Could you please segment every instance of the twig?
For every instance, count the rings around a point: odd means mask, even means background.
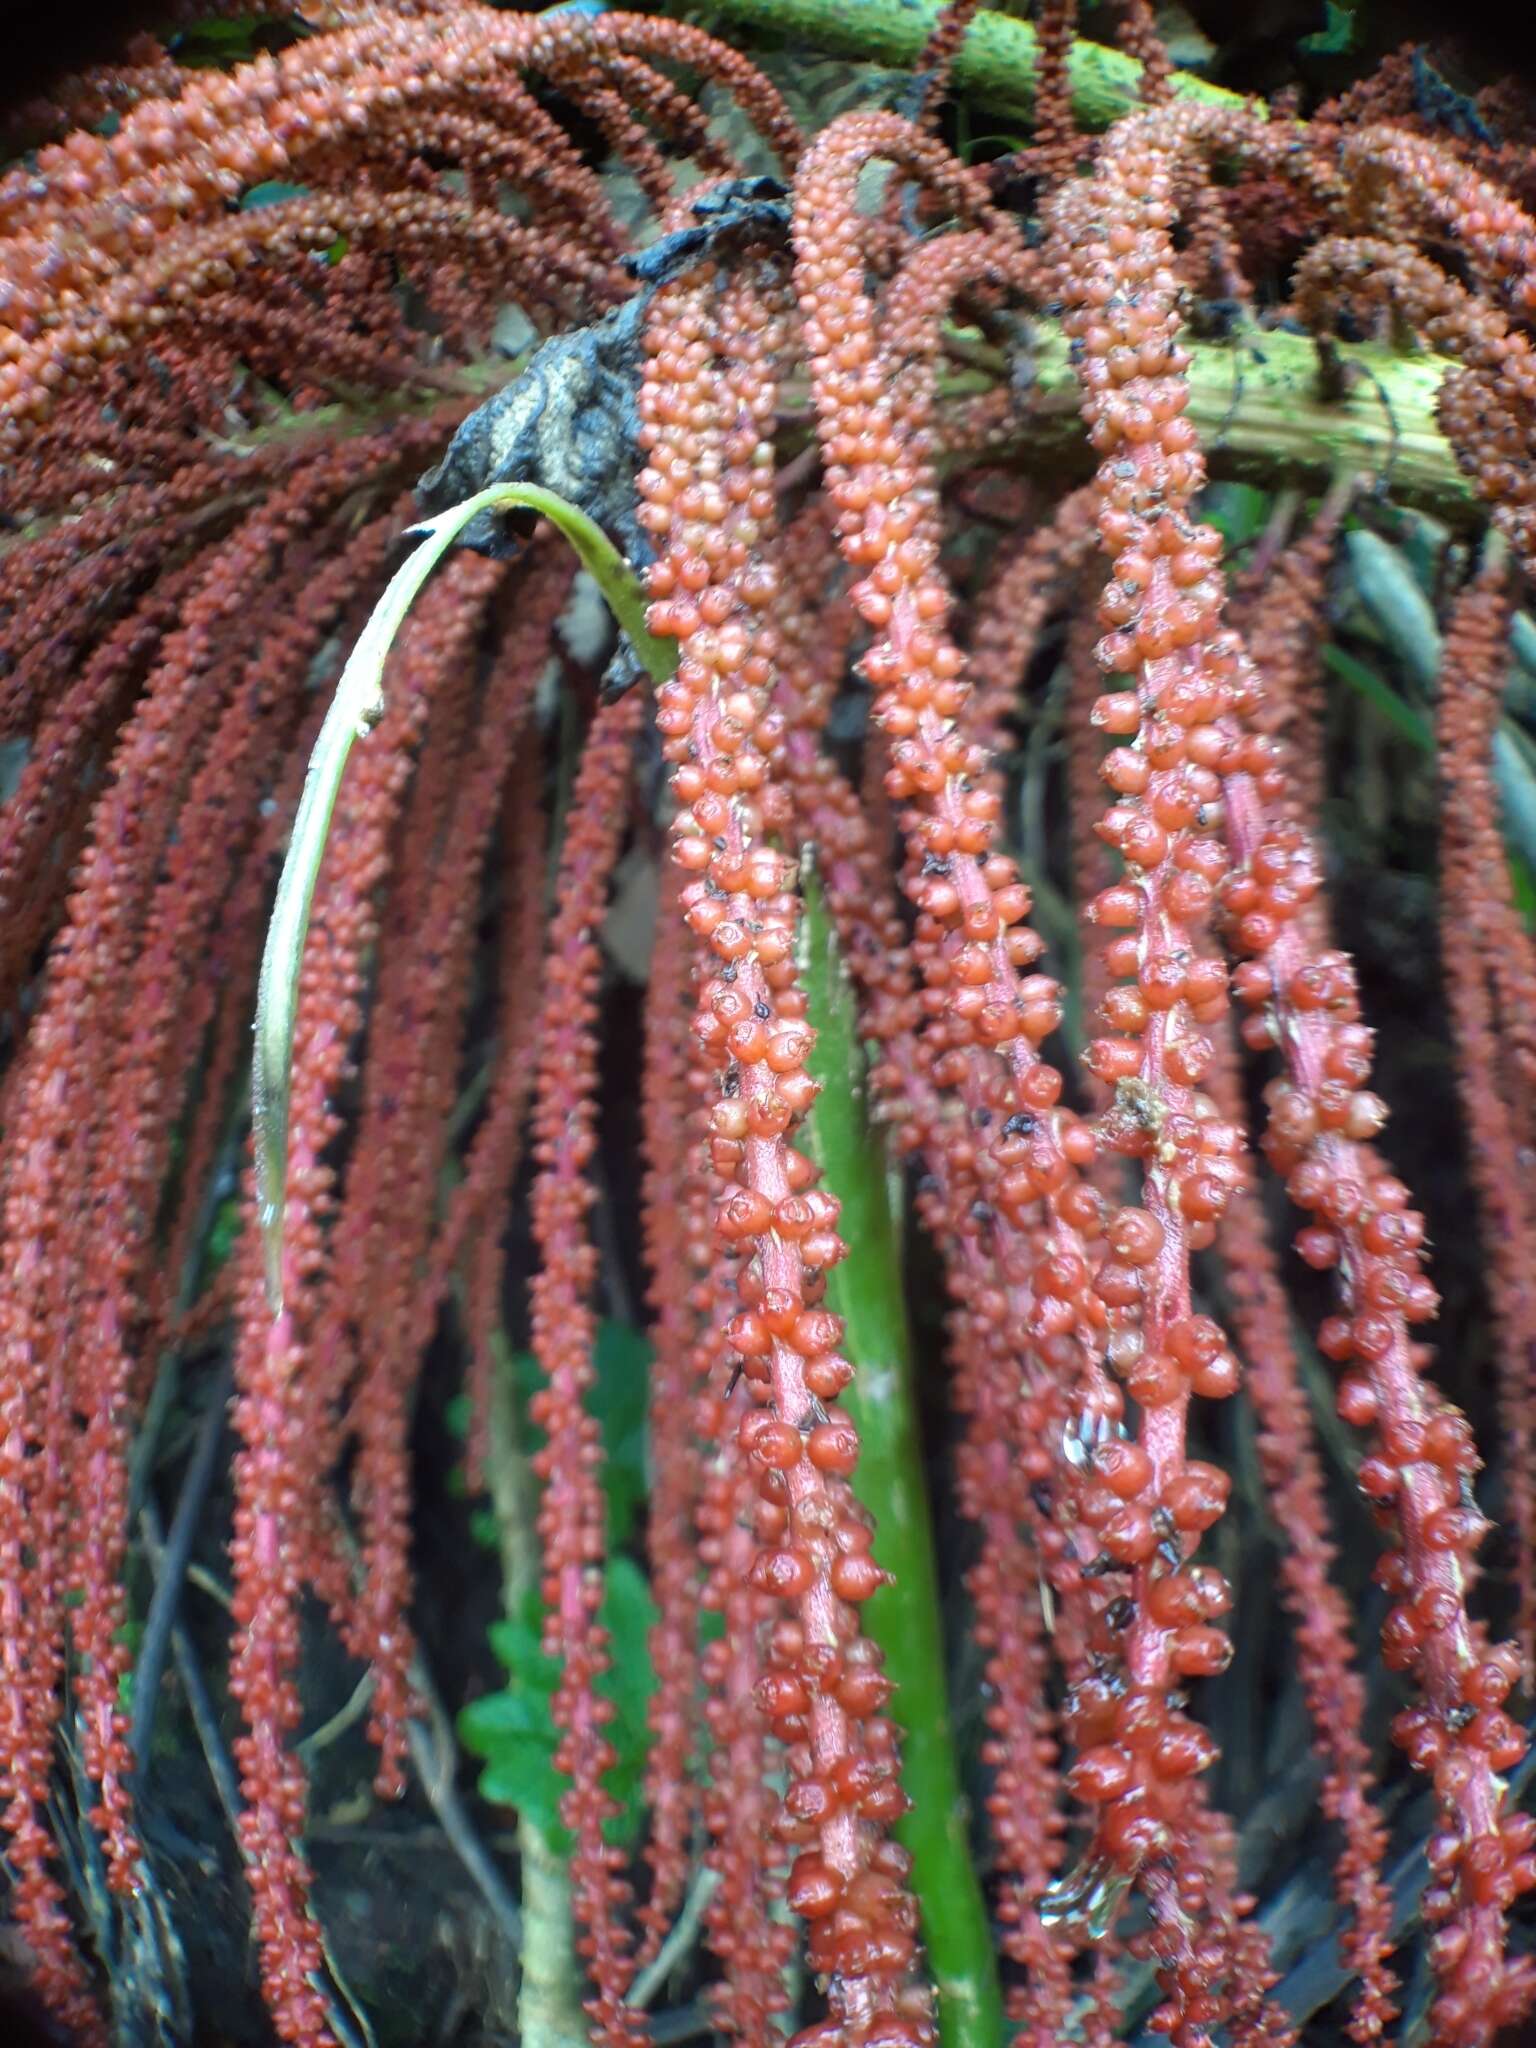
[[[359,1680],[348,1700],[327,1720],[296,1745],[296,1751],[308,1770],[315,1757],[361,1719],[372,1697],[374,1686],[372,1671],[366,1671]]]
[[[219,1802],[232,1832],[237,1838],[242,1803],[237,1774],[228,1753],[185,1624],[173,1619],[169,1637],[178,1675]],[[147,1501],[140,1511],[140,1528],[152,1568],[158,1568],[165,1542],[156,1506]]]
[[[428,1803],[512,1952],[520,1952],[523,1934],[522,1914],[502,1874],[485,1847],[459,1793],[456,1780],[457,1753],[453,1731],[424,1659],[419,1651],[410,1663],[410,1682],[429,1714],[431,1733],[418,1721],[408,1723],[407,1735],[413,1762]]]
[[[211,1386],[169,1532],[163,1546],[149,1544],[151,1505],[147,1500],[140,1509],[140,1525],[151,1552],[154,1584],[135,1673],[130,1744],[137,1774],[142,1778],[147,1764],[165,1656],[175,1627],[180,1595],[198,1525],[213,1480],[233,1379],[232,1357],[226,1354]]]
[[[425,1710],[431,1731],[418,1720],[408,1722],[406,1732],[411,1755],[421,1787],[438,1822],[511,1949],[517,1953],[523,1941],[522,1914],[496,1864],[486,1850],[459,1793],[456,1780],[457,1752],[453,1729],[423,1652],[417,1647],[408,1671],[411,1686]],[[357,1543],[342,1521],[342,1534],[356,1567]]]
[[[228,1614],[233,1611],[233,1595],[228,1586],[206,1567],[194,1561],[188,1565],[185,1575],[186,1582],[201,1591]]]
[[[675,1969],[691,1951],[697,1940],[707,1906],[719,1882],[719,1873],[705,1865],[696,1874],[677,1920],[653,1960],[635,1979],[626,2001],[632,2008],[645,2009]]]

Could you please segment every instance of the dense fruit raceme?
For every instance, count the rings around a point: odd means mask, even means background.
[[[690,879],[679,898],[689,927],[711,956],[698,992],[697,1035],[723,1086],[710,1118],[712,1162],[726,1189],[717,1207],[716,1234],[739,1265],[738,1308],[724,1332],[758,1400],[739,1422],[739,1455],[757,1476],[759,1549],[748,1575],[790,1610],[772,1629],[761,1696],[772,1730],[789,1745],[793,1776],[784,1811],[803,1847],[788,1875],[788,1903],[811,1922],[810,1962],[830,1979],[836,2021],[852,2041],[897,2043],[931,2038],[922,1998],[910,1985],[915,1914],[901,1886],[905,1857],[881,1832],[904,1806],[893,1772],[893,1729],[879,1713],[889,1689],[856,1614],[884,1578],[869,1551],[871,1531],[847,1484],[859,1451],[856,1433],[827,1414],[850,1380],[838,1319],[821,1306],[820,1275],[843,1256],[836,1202],[815,1186],[812,1164],[789,1140],[816,1092],[804,1066],[812,1041],[794,968],[794,917],[785,856],[765,841],[768,742],[782,721],[768,700],[776,636],[769,620],[778,578],[760,554],[774,517],[771,440],[779,361],[788,348],[787,297],[781,280],[719,281],[710,265],[662,291],[652,312],[639,405],[647,463],[638,484],[659,557],[650,575],[650,629],[679,641],[677,677],[657,691],[657,716],[678,802],[673,854]]]
[[[1476,1185],[1485,1210],[1490,1297],[1498,1323],[1501,1418],[1511,1458],[1507,1513],[1520,1538],[1518,1638],[1529,1682],[1536,1628],[1536,1592],[1531,1573],[1534,1500],[1528,1446],[1530,1418],[1524,1396],[1536,1337],[1531,1281],[1532,1216],[1519,1158],[1532,1142],[1532,1082],[1536,1077],[1531,1031],[1536,956],[1512,898],[1506,864],[1497,858],[1498,812],[1491,771],[1492,735],[1502,683],[1500,664],[1511,608],[1511,581],[1502,548],[1490,540],[1486,562],[1459,598],[1445,642],[1440,744],[1445,784],[1442,872],[1448,915],[1443,944],[1448,997],[1460,1055],[1459,1074],[1465,1112],[1474,1140]]]
[[[1236,635],[1220,627],[1215,535],[1191,523],[1187,510],[1203,479],[1198,443],[1185,414],[1170,228],[1175,164],[1207,124],[1174,111],[1127,120],[1100,157],[1093,178],[1063,193],[1058,228],[1070,327],[1081,344],[1085,423],[1102,458],[1100,536],[1116,560],[1102,609],[1101,664],[1137,688],[1101,698],[1095,717],[1110,731],[1138,732],[1137,759],[1107,758],[1111,786],[1132,798],[1109,814],[1130,879],[1099,897],[1097,915],[1140,931],[1126,958],[1151,1018],[1174,1012],[1203,969],[1154,909],[1159,889],[1196,885],[1194,915],[1220,901],[1243,961],[1236,980],[1252,1045],[1277,1044],[1286,1077],[1272,1084],[1266,1149],[1293,1199],[1316,1218],[1297,1242],[1309,1264],[1339,1268],[1346,1315],[1332,1319],[1324,1343],[1336,1361],[1357,1361],[1340,1394],[1348,1416],[1381,1429],[1362,1482],[1398,1525],[1388,1578],[1400,1600],[1383,1626],[1386,1654],[1417,1673],[1426,1700],[1400,1717],[1399,1734],[1418,1766],[1436,1772],[1446,1815],[1427,1912],[1444,1926],[1432,1951],[1442,1983],[1438,2022],[1452,2038],[1487,2024],[1479,2002],[1503,2000],[1501,1912],[1535,1877],[1522,1824],[1501,1821],[1499,1773],[1523,1754],[1523,1735],[1500,1709],[1514,1673],[1477,1646],[1463,1607],[1465,1562],[1485,1525],[1459,1498],[1469,1443],[1461,1417],[1425,1403],[1408,1331],[1433,1313],[1436,1298],[1417,1266],[1423,1225],[1367,1146],[1385,1121],[1385,1106],[1367,1090],[1371,1040],[1358,1023],[1349,962],[1309,941],[1303,910],[1320,886],[1316,856],[1285,798],[1285,771],[1272,743],[1251,729],[1263,687]],[[1208,1179],[1185,1183],[1175,1207],[1197,1232],[1225,1209],[1225,1193]],[[1210,1051],[1190,1039],[1173,1046],[1177,1080],[1202,1078]],[[1094,256],[1085,266],[1065,245],[1086,235]],[[1220,824],[1221,838],[1189,836]]]
[[[563,1739],[557,1759],[572,1782],[561,1813],[576,1842],[572,1869],[577,1909],[592,1962],[594,2038],[619,2043],[633,2039],[639,2023],[623,1999],[632,1967],[622,1915],[628,1888],[613,1873],[602,1827],[616,1809],[600,1780],[613,1759],[593,1682],[608,1666],[605,1633],[597,1619],[602,1586],[604,1503],[597,1470],[597,1427],[585,1400],[591,1386],[595,1319],[590,1303],[597,1259],[585,1222],[595,1194],[587,1169],[594,1150],[595,1023],[601,963],[595,930],[617,844],[625,827],[623,792],[643,701],[633,694],[602,708],[584,754],[572,802],[545,959],[538,1080],[531,1112],[536,1176],[532,1199],[532,1226],[541,1261],[529,1304],[533,1344],[544,1382],[529,1411],[547,1437],[534,1462],[544,1483],[540,1516],[547,1650],[562,1662],[554,1715]]]
[[[307,1835],[319,1626],[359,1668],[375,1797],[408,1795],[433,1646],[467,1609],[426,1457],[458,1351],[469,1357],[468,1481],[491,1490],[543,1638],[551,1811],[519,1795],[528,1980],[599,2042],[634,2043],[668,1971],[726,2038],[894,2048],[1022,2042],[1380,2040],[1475,2048],[1529,2011],[1536,1826],[1517,1804],[1536,1618],[1536,1042],[1528,746],[1504,699],[1536,547],[1536,250],[1528,109],[1507,83],[1464,97],[1413,51],[1313,111],[1187,95],[1142,4],[1118,10],[1118,56],[1082,45],[1071,4],[1037,10],[1034,130],[993,170],[949,147],[970,39],[1005,29],[970,4],[942,9],[904,90],[882,70],[802,134],[796,71],[657,14],[340,0],[321,9],[182,7],[221,47],[145,37],[6,115],[0,222],[0,1815],[11,1912],[40,2002],[70,2040],[140,2037],[151,1997],[135,1945],[164,1903],[151,1736],[188,1543],[229,1551],[231,1757],[210,1708],[199,1723],[237,1819],[263,1997],[279,2039],[314,2048],[353,2036]],[[504,555],[453,554],[406,621],[335,807],[298,980],[280,1314],[267,1304],[247,1154],[247,1035],[266,910],[325,704],[416,510],[413,488],[478,401],[520,377],[506,342],[561,338],[526,445],[629,520],[669,676],[615,695],[564,543],[525,520]],[[806,945],[835,945],[856,1001],[872,1126],[911,1202],[910,1283],[893,1255],[877,1284],[912,1315],[955,1713],[944,1721],[975,1816],[939,1816],[979,1877],[980,1975],[930,1984],[922,1936],[962,1909],[944,1883],[885,1653],[911,1613],[870,1508],[895,1376],[857,1341],[867,1247],[821,1137]],[[1418,864],[1433,801],[1442,943],[1391,941],[1445,1014],[1365,1022],[1357,906],[1324,882],[1371,808],[1407,818]],[[1357,540],[1410,584],[1434,720],[1379,680],[1344,709],[1322,649],[1353,625]],[[649,1323],[647,1499],[639,1533],[614,1519],[599,1335],[634,1267]],[[1318,336],[1318,379],[1243,457],[1265,493],[1244,526],[1218,467],[1269,324]],[[1406,357],[1439,397],[1412,432],[1415,491],[1453,524],[1419,527],[1351,453]],[[153,1514],[203,1383],[233,1388],[228,1518],[186,1480],[181,1536],[160,1548]],[[1321,1869],[1300,1966],[1289,1928],[1306,1861],[1248,1880],[1271,1829],[1259,1796],[1295,1722],[1283,1802]],[[1141,101],[1100,135],[1077,125],[1087,81],[1134,57]],[[654,1606],[644,1710],[615,1596],[645,1558]],[[1413,1059],[1439,1077],[1441,1127],[1387,1115]],[[1423,1874],[1420,1934],[1385,1867],[1389,1814]],[[1433,1358],[1429,1213],[1460,1340]],[[1241,1722],[1237,1688],[1280,1684],[1279,1734]],[[1437,770],[1377,755],[1381,704]],[[495,1870],[455,1804],[454,1841],[493,1893]],[[508,1340],[528,1343],[532,1393],[501,1371]],[[1333,1937],[1350,1982],[1309,1992]]]

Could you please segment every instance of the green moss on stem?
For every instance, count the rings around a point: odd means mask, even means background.
[[[768,31],[797,48],[806,46],[907,71],[915,66],[942,8],[930,0],[774,0],[712,0],[707,12],[714,24]],[[1000,112],[1027,115],[1032,111],[1037,63],[1035,30],[1030,23],[984,9],[975,17],[953,68],[953,91]],[[1074,114],[1083,128],[1102,129],[1139,103],[1140,63],[1122,51],[1080,39],[1074,43],[1069,62]],[[1172,73],[1175,94],[1226,105],[1241,104],[1241,96],[1185,72]],[[698,14],[697,8],[667,10]]]

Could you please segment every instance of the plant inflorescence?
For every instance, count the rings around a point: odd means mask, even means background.
[[[109,2040],[117,1957],[154,1896],[132,1586],[153,1536],[155,1433],[210,1358],[232,1373],[232,1758],[262,1991],[279,2038],[313,2048],[348,2034],[306,1849],[304,1644],[315,1604],[367,1674],[380,1797],[403,1791],[421,1699],[412,1575],[412,1424],[449,1348],[469,1360],[468,1475],[497,1497],[512,1678],[465,1726],[521,1808],[529,2042],[562,2042],[561,1989],[601,2044],[644,2041],[649,1978],[700,1875],[710,2025],[755,2045],[798,2021],[806,2048],[1107,2042],[1141,2022],[1184,2047],[1298,2040],[1273,1919],[1247,1889],[1204,1689],[1233,1663],[1235,1568],[1268,1513],[1328,1827],[1347,2033],[1473,2048],[1530,2011],[1536,1975],[1518,1917],[1536,1882],[1536,1823],[1519,1806],[1536,1612],[1531,1370],[1536,1348],[1536,972],[1510,795],[1531,773],[1500,712],[1536,546],[1536,247],[1511,92],[1447,125],[1405,58],[1311,114],[1182,89],[1143,4],[1121,10],[1140,99],[1096,134],[1073,111],[1087,56],[1067,0],[1038,8],[1032,135],[988,167],[945,126],[949,71],[988,16],[947,7],[904,92],[871,70],[861,103],[806,134],[767,68],[670,17],[443,0],[336,0],[217,66],[145,40],[16,115],[26,150],[0,178],[0,1030],[0,1781],[11,1906],[43,2005],[71,2040]],[[1398,432],[1435,528],[1448,627],[1406,570],[1357,572],[1386,632],[1417,602],[1436,643],[1434,729],[1396,698],[1397,727],[1436,752],[1444,988],[1485,1253],[1500,1441],[1491,1474],[1436,1369],[1426,1222],[1403,1177],[1320,834],[1331,771],[1324,659],[1341,545],[1391,523]],[[246,1160],[249,1030],[268,904],[326,703],[413,520],[508,479],[553,489],[604,526],[646,586],[645,649],[576,643],[577,561],[532,513],[483,515],[407,618],[334,804],[297,978],[275,1219]],[[597,1393],[608,1230],[629,1196],[652,1340],[644,1542],[613,1522]],[[605,925],[628,860],[654,879],[636,1166],[604,1131]],[[1209,465],[1302,337],[1306,366],[1244,451],[1265,515],[1240,552]],[[945,1585],[968,1752],[957,1767],[942,1684],[902,1652]],[[906,1292],[923,1369],[898,1361],[905,1283],[884,1171],[855,1199],[857,1145],[881,1147],[912,1201]],[[1339,1568],[1331,1522],[1345,1466],[1380,1541],[1372,1593]],[[1394,1888],[1382,1773],[1422,1866],[1419,1948]],[[1355,1632],[1367,1612],[1393,1685],[1386,1757]],[[1495,1507],[1505,1525],[1491,1631],[1472,1595]],[[650,1670],[633,1664],[639,1546],[650,1572]],[[829,1086],[868,1102],[850,1141],[817,1108]],[[506,1387],[506,1324],[527,1332],[532,1391]],[[841,977],[852,1005],[845,1070],[827,1069]],[[890,1449],[921,1412],[944,1455]],[[895,1323],[861,1337],[862,1287]],[[1063,378],[1082,428],[1062,457]]]

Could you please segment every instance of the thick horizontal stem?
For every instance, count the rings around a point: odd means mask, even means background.
[[[1436,407],[1442,379],[1453,366],[1448,358],[1429,352],[1407,354],[1380,344],[1330,344],[1326,382],[1320,371],[1319,344],[1309,335],[1254,328],[1226,341],[1190,342],[1189,416],[1199,431],[1212,477],[1275,487],[1288,483],[1321,488],[1343,468],[1375,476],[1396,502],[1426,510],[1455,525],[1480,520],[1482,506],[1438,425]],[[1077,384],[1059,322],[1040,318],[1030,321],[1028,349],[1013,363],[986,344],[959,342],[965,364],[941,391],[953,398],[980,392],[1007,375],[1024,389],[1011,453],[1029,470],[1090,470],[1093,457],[1082,432]],[[362,431],[383,419],[442,406],[449,394],[441,385],[415,403],[398,393],[374,405],[332,407],[260,430],[251,438],[254,446],[317,432]],[[470,364],[452,374],[462,396],[480,398],[518,374],[527,358]],[[804,402],[803,387],[791,382],[783,394],[792,408]]]
[[[1438,424],[1436,409],[1441,382],[1453,364],[1430,352],[1406,354],[1378,344],[1329,345],[1327,383],[1320,374],[1319,344],[1312,336],[1280,330],[1250,329],[1229,341],[1190,343],[1188,417],[1198,430],[1211,476],[1274,488],[1288,483],[1321,488],[1343,468],[1374,476],[1396,502],[1426,509],[1455,524],[1479,519],[1483,509]],[[1043,319],[1033,323],[1033,346],[1020,369],[1031,377],[1027,414],[1019,434],[1027,466],[1076,465],[1086,472],[1093,461],[1081,430],[1080,395],[1060,326]]]
[[[1484,509],[1438,425],[1436,407],[1441,381],[1455,365],[1433,352],[1407,354],[1379,344],[1330,344],[1328,384],[1319,375],[1319,346],[1312,336],[1252,328],[1235,339],[1191,343],[1189,416],[1200,432],[1211,477],[1276,488],[1287,483],[1321,489],[1343,468],[1374,476],[1396,503],[1427,511],[1454,527],[1482,523]],[[1017,430],[1003,450],[1027,472],[1088,474],[1093,458],[1082,433],[1076,382],[1059,323],[1039,317],[1029,323],[1029,349],[1012,365],[1000,350],[961,336],[955,346],[964,363],[939,389],[946,398],[977,395],[1009,375],[1023,387]],[[528,359],[496,356],[437,373],[432,390],[354,399],[272,422],[218,444],[233,457],[273,445],[366,432],[391,420],[415,419],[444,408],[446,437],[455,399],[466,406],[487,398],[521,372]],[[64,515],[49,513],[0,539],[0,557],[58,524]],[[233,480],[231,489],[203,511],[240,510],[248,497]],[[792,426],[806,400],[803,384],[784,387]],[[947,462],[957,467],[973,458],[957,452]]]
[[[711,0],[715,24],[754,28],[781,36],[797,51],[807,46],[904,70],[913,69],[942,10],[935,0],[843,0]],[[1037,60],[1036,29],[1028,22],[984,10],[974,18],[951,73],[954,92],[1001,112],[1029,115],[1033,108]],[[1122,51],[1079,39],[1073,45],[1069,62],[1074,114],[1082,127],[1101,130],[1138,104],[1142,64]],[[1241,105],[1241,96],[1177,70],[1170,80],[1175,94],[1227,105]]]

